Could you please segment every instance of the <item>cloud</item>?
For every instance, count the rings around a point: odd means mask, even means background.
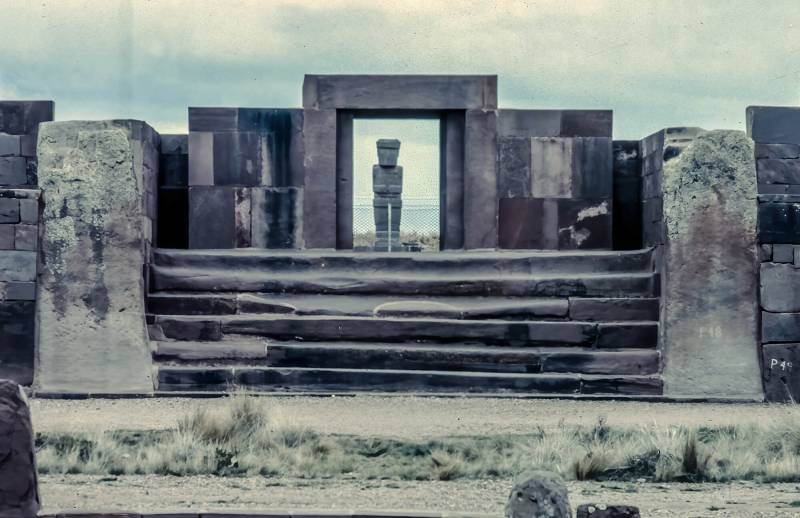
[[[55,3],[24,3],[13,0],[0,0],[6,30],[0,61],[0,85],[6,85],[2,95],[56,99],[58,118],[136,117],[148,120],[159,128],[185,128],[187,105],[299,106],[303,73],[498,73],[501,107],[614,108],[616,135],[622,138],[637,138],[668,125],[743,127],[744,109],[749,104],[800,104],[800,59],[800,3],[795,0],[706,2],[675,0],[476,1],[409,0],[401,2],[371,0],[173,1],[135,1],[65,0]]]

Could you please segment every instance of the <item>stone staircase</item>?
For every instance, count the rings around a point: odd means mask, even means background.
[[[148,307],[148,320],[160,391],[223,391],[241,387],[253,390],[337,393],[346,391],[492,393],[653,396],[662,394],[658,340],[658,302],[650,250],[615,252],[520,251],[514,252],[368,253],[258,250],[161,250],[154,251]]]

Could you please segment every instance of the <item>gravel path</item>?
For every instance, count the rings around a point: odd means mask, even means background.
[[[331,510],[433,510],[440,512],[490,513],[500,517],[511,485],[511,480],[440,482],[422,482],[241,478],[136,476],[116,477],[70,476],[41,476],[40,483],[44,512],[101,510],[110,511],[161,512],[187,510],[298,510],[302,509]],[[568,483],[572,507],[585,502],[622,503],[639,506],[643,517],[797,517],[800,503],[800,488],[795,484],[643,484],[585,483]]]
[[[415,438],[446,435],[526,434],[534,427],[552,428],[561,425],[593,425],[602,416],[613,426],[667,425],[716,426],[750,423],[767,424],[774,422],[800,422],[800,406],[753,404],[686,404],[598,401],[480,398],[445,398],[358,396],[348,397],[264,396],[277,419],[328,433]],[[173,427],[179,417],[199,406],[217,407],[226,404],[225,398],[201,399],[175,398],[127,399],[63,400],[35,399],[31,403],[35,429],[39,431],[125,429],[160,429]]]

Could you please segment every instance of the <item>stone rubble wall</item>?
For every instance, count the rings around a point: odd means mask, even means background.
[[[302,244],[302,224],[304,173],[303,158],[303,111],[298,109],[236,108],[189,108],[189,134],[187,140],[188,163],[186,179],[168,185],[175,188],[176,195],[185,184],[188,210],[188,248],[211,249],[248,248],[300,248]],[[334,218],[332,214],[315,214],[314,218]],[[170,150],[162,149],[162,157]]]
[[[770,401],[796,402],[800,397],[800,108],[751,106],[747,110],[747,131],[755,143],[755,155],[757,172],[760,257],[760,285],[762,364],[766,398]]]
[[[497,126],[497,173],[499,214],[498,229],[498,248],[509,249],[612,249],[613,179],[612,137],[612,112],[607,110],[499,110]]]
[[[24,385],[29,385],[33,382],[35,305],[36,295],[36,269],[39,226],[39,191],[37,187],[37,170],[36,147],[39,123],[53,120],[54,104],[50,101],[0,101],[0,344],[0,378],[10,379]]]

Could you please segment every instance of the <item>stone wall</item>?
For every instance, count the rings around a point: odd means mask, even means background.
[[[158,206],[157,245],[162,248],[188,248],[189,219],[188,186],[188,135],[172,135],[162,134],[159,159],[158,192]]]
[[[755,142],[755,153],[757,172],[760,255],[761,263],[760,297],[761,311],[762,364],[766,399],[772,401],[797,401],[800,397],[800,108],[762,107],[754,106],[747,109],[748,133]]]
[[[28,386],[33,382],[35,301],[36,297],[36,252],[38,244],[39,198],[37,179],[36,145],[39,123],[53,119],[54,105],[52,101],[0,101],[0,339],[0,378],[7,378]]]
[[[234,108],[189,108],[188,163],[188,248],[294,248],[301,247],[304,173],[303,158],[303,110]],[[336,213],[326,214],[319,213],[314,218],[334,218]]]
[[[612,175],[612,112],[603,110],[592,111],[572,110],[498,110],[497,176],[499,213],[498,230],[498,247],[508,249],[612,249],[613,180]]]

